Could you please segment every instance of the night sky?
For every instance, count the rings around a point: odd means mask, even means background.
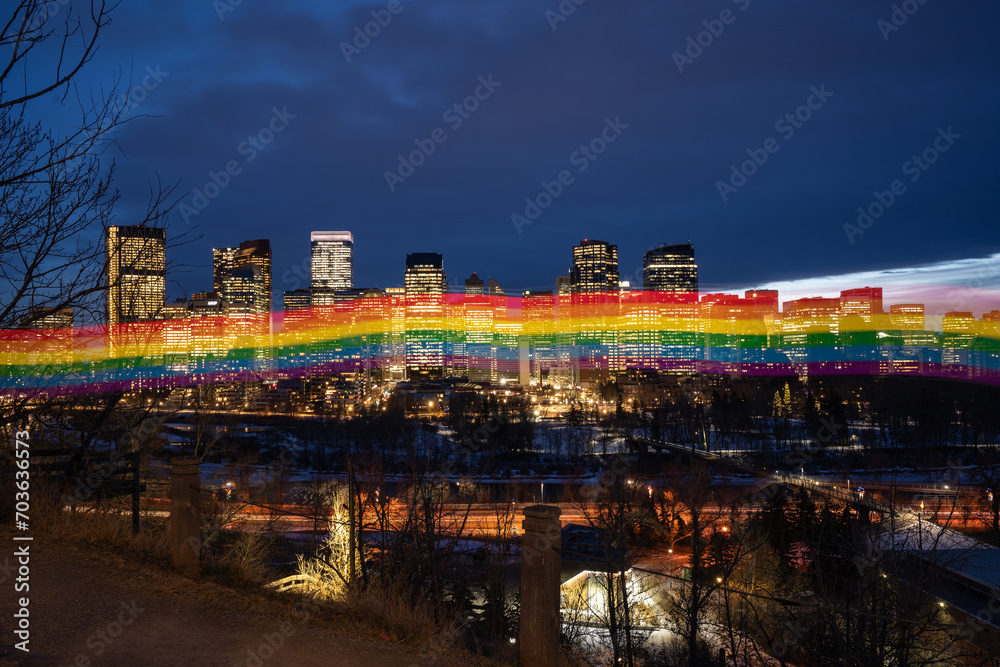
[[[550,287],[568,268],[572,246],[587,237],[618,243],[622,278],[641,281],[642,253],[659,242],[694,242],[704,290],[983,257],[1000,251],[996,199],[1000,134],[997,129],[1000,4],[987,1],[908,0],[893,7],[891,1],[843,0],[833,3],[794,3],[751,0],[699,2],[523,1],[284,2],[188,0],[151,4],[125,0],[80,84],[107,87],[117,72],[131,81],[134,110],[115,147],[122,201],[118,224],[129,224],[146,200],[148,180],[157,176],[189,194],[171,214],[168,239],[193,229],[204,237],[170,252],[169,297],[211,288],[211,248],[267,237],[273,246],[275,292],[307,285],[310,230],[351,230],[355,237],[355,285],[384,287],[402,284],[406,252],[442,252],[450,281],[457,285],[473,271],[496,278],[509,292]],[[895,181],[900,195],[862,234],[844,230]],[[528,225],[511,220],[565,170],[562,192]],[[397,157],[418,150],[416,141],[435,149],[411,175]],[[224,189],[205,188],[232,161],[239,169]],[[731,174],[753,156],[766,158],[743,183]],[[995,258],[978,286],[1000,284],[1000,263]],[[35,113],[56,114],[59,96],[53,95]],[[376,32],[372,11],[385,23],[367,43],[354,30]],[[927,149],[934,164],[909,162]],[[593,154],[578,152],[601,135]],[[387,170],[407,177],[388,185]],[[740,186],[720,193],[719,181]]]

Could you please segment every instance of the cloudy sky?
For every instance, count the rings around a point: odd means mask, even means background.
[[[97,57],[86,69],[83,85],[108,86],[118,71],[131,80],[133,116],[117,141],[122,225],[143,205],[151,177],[177,183],[184,198],[170,217],[169,236],[193,229],[204,237],[177,250],[169,297],[211,288],[211,247],[269,237],[275,254],[275,292],[306,285],[310,230],[349,230],[354,233],[356,286],[401,285],[406,252],[441,252],[453,284],[473,272],[497,278],[508,291],[548,287],[568,269],[572,245],[587,237],[618,243],[622,278],[641,277],[642,253],[659,242],[694,242],[704,290],[848,274],[932,264],[970,268],[957,262],[1000,252],[996,203],[1000,43],[995,37],[1000,5],[989,1],[908,0],[898,4],[868,0],[802,4],[762,0],[663,1],[557,0],[348,2],[229,0],[182,0],[155,4],[127,0],[116,10]],[[858,225],[859,206],[876,215]],[[58,111],[54,95],[41,114]]]

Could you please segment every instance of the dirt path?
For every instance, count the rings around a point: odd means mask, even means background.
[[[0,665],[95,665],[155,667],[176,665],[242,667],[303,666],[354,667],[472,667],[468,658],[447,657],[431,648],[422,652],[363,630],[353,629],[327,612],[313,613],[301,604],[282,601],[247,602],[246,595],[208,582],[192,582],[155,566],[131,562],[111,553],[94,555],[76,547],[33,542],[31,547],[30,600],[30,655],[15,649],[11,625],[20,593],[15,593],[14,544],[9,535],[0,535],[0,608],[3,636],[0,640]]]

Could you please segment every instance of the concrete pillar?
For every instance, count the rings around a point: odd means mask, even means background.
[[[561,546],[560,519],[561,510],[557,506],[535,505],[524,509],[522,545],[520,627],[520,667],[557,667],[559,655]]]
[[[200,497],[200,469],[198,460],[190,458],[174,458],[171,462],[171,510],[169,520],[169,527],[172,561],[172,566],[185,576],[195,578],[201,573],[199,561],[201,544]]]

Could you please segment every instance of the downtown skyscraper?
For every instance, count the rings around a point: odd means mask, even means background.
[[[572,293],[618,292],[620,286],[618,260],[618,247],[603,241],[584,239],[578,246],[574,246],[569,276]]]
[[[106,238],[107,272],[107,322],[112,326],[123,323],[153,320],[161,316],[165,301],[165,274],[166,270],[165,251],[165,229],[146,226],[112,226],[107,229]]]
[[[225,300],[232,303],[238,302],[246,303],[246,290],[242,290],[239,295],[227,294],[226,279],[231,276],[234,270],[242,267],[253,266],[258,267],[260,271],[252,274],[260,281],[259,289],[255,288],[251,291],[262,295],[255,298],[252,304],[247,303],[256,312],[273,312],[272,283],[272,255],[270,242],[267,238],[241,242],[238,247],[218,248],[213,249],[213,290]],[[244,271],[241,275],[241,283],[248,274]]]
[[[447,327],[445,311],[448,285],[442,255],[435,253],[414,253],[407,255],[404,279],[405,291],[406,340],[405,349],[407,379],[411,380],[439,378],[445,374],[445,349],[444,334]]]
[[[697,293],[699,288],[698,279],[698,267],[695,261],[693,246],[691,243],[672,245],[662,245],[647,252],[643,260],[643,289],[647,291]]]
[[[329,290],[349,290],[353,288],[353,233],[346,231],[313,231],[311,235],[311,288]]]

